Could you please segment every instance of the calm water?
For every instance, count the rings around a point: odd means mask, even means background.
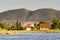
[[[18,35],[0,35],[0,40],[60,40],[60,33],[22,33]]]

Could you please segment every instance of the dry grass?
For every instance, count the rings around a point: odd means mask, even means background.
[[[0,33],[1,34],[19,34],[25,32],[23,33],[34,32],[39,32],[43,33],[41,32],[52,33],[60,33],[60,30],[56,29],[52,30],[54,29],[46,30],[40,30],[36,31],[38,30],[34,31],[33,30],[31,31],[22,30],[24,31],[19,30],[21,31],[15,30],[11,30],[9,31],[4,29],[2,30],[1,28]]]

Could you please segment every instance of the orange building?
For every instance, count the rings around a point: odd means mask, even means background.
[[[39,26],[41,31],[42,30],[49,30],[51,28],[51,24],[47,23],[49,24],[40,24]]]

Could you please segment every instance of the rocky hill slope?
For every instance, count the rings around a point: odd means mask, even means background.
[[[10,10],[0,13],[0,21],[5,22],[9,21],[12,22],[14,21],[14,23],[17,19],[22,22],[33,21],[44,21],[42,20],[50,21],[55,17],[56,17],[60,18],[60,10],[57,10],[48,8],[38,9],[33,11],[23,8],[21,9]]]

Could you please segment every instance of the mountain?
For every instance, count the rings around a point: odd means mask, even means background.
[[[20,9],[10,10],[0,13],[0,21],[5,22],[13,22],[11,23],[16,22],[17,18],[19,21],[25,21],[25,20],[27,16],[30,12],[31,11],[24,8]]]
[[[21,9],[10,10],[0,13],[0,21],[5,22],[12,22],[10,23],[16,22],[17,19],[22,22],[35,21],[52,21],[53,18],[56,17],[60,18],[60,11],[58,10],[48,8],[38,9],[33,11],[23,8]]]
[[[60,11],[53,9],[49,9],[46,8],[42,9],[38,9],[29,13],[29,15],[27,15],[26,21],[52,21],[53,18],[56,17],[60,18],[59,14],[60,16]]]

